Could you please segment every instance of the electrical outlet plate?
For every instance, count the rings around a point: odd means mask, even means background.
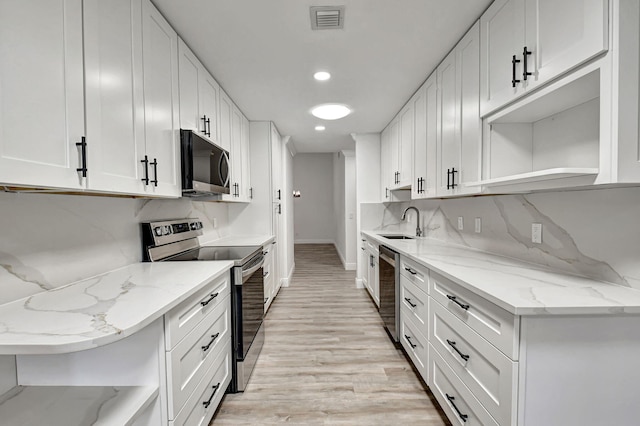
[[[475,219],[475,233],[480,233],[481,231],[481,218],[477,217]]]
[[[537,244],[541,244],[542,242],[542,224],[538,223],[532,223],[532,242]]]
[[[457,224],[458,230],[463,230],[464,228],[464,221],[462,216],[458,217]]]

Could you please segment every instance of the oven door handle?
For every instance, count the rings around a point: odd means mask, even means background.
[[[251,275],[256,271],[263,266],[264,262],[264,258],[262,257],[258,263],[250,268],[242,271],[242,275],[243,281],[247,277]]]

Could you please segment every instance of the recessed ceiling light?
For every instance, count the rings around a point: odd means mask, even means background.
[[[319,81],[325,81],[330,79],[331,78],[331,74],[329,72],[323,71],[319,71],[314,74],[314,78]]]
[[[340,119],[348,115],[352,112],[351,109],[344,105],[338,104],[323,104],[315,107],[311,110],[311,114],[318,118],[326,120],[333,120]]]
[[[315,126],[315,130],[318,131],[323,131],[325,130],[325,126],[319,125],[317,126]]]

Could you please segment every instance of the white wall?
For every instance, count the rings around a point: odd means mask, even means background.
[[[334,238],[336,249],[343,265],[346,265],[346,245],[345,222],[345,156],[340,152],[333,154],[333,164],[334,172],[333,181],[334,219],[336,224]]]
[[[294,242],[299,243],[334,243],[335,229],[333,188],[334,184],[333,153],[304,153],[296,155],[293,159],[293,188],[301,192],[301,198],[294,198]]]
[[[362,228],[413,233],[415,229],[415,215],[411,215],[410,222],[401,220],[402,211],[411,204],[421,211],[421,224],[426,236],[548,266],[558,270],[611,282],[640,289],[640,188],[627,188],[553,192],[522,195],[511,195],[416,201],[410,203],[362,204]],[[532,244],[531,239],[531,223],[542,223],[542,244]],[[482,219],[481,233],[474,233],[474,220],[477,216]],[[463,217],[465,227],[461,232],[457,228],[457,220],[459,216]]]
[[[284,273],[286,280],[284,284],[288,286],[295,267],[294,258],[294,222],[295,210],[293,194],[294,187],[293,166],[294,154],[290,151],[293,145],[289,142],[284,150],[284,157],[283,161],[284,167],[284,214],[285,248],[286,252],[285,261],[285,268]]]
[[[345,166],[344,185],[344,198],[345,210],[343,218],[345,225],[345,268],[349,270],[356,270],[358,245],[357,244],[358,238],[356,214],[357,207],[356,186],[356,176],[355,151],[344,151]]]

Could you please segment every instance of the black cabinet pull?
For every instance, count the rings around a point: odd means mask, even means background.
[[[149,185],[149,175],[148,168],[149,162],[148,157],[146,154],[143,160],[140,161],[145,165],[144,169],[145,173],[144,176],[146,176],[142,179],[141,180],[146,184],[144,185]]]
[[[211,137],[211,133],[210,118],[207,118],[206,122],[207,132],[207,136]]]
[[[251,187],[250,186],[249,191],[250,195],[249,198],[252,199],[253,199],[253,188]]]
[[[281,205],[278,205],[278,214],[281,214],[282,212]]]
[[[412,303],[410,298],[406,298],[405,296],[404,300],[413,308],[417,307],[417,304],[414,304]]]
[[[411,341],[411,340],[410,336],[409,336],[405,334],[404,336],[411,347],[411,348],[415,348],[418,346],[414,344]]]
[[[425,192],[424,188],[424,184],[425,180],[424,178],[420,177],[417,182],[418,182],[418,188],[417,193],[420,194]]]
[[[203,401],[203,404],[205,408],[207,408],[209,407],[214,396],[219,388],[221,383],[216,384],[218,385],[212,386],[213,392],[212,394],[207,401]]]
[[[447,342],[453,349],[464,361],[468,361],[470,357],[469,355],[464,354],[457,348],[456,343],[455,341],[452,341],[448,339],[446,339]]]
[[[447,169],[447,189],[454,189],[454,188],[459,185],[455,183],[455,174],[459,172],[454,168],[450,168],[452,169]]]
[[[203,128],[204,128],[201,132],[206,135],[207,135],[207,117],[205,113],[201,119],[203,122]]]
[[[385,198],[389,198],[389,188],[387,187],[385,187]]]
[[[269,299],[268,296],[266,299],[265,297],[263,304],[266,304]]]
[[[458,305],[461,308],[465,310],[468,310],[470,306],[471,305],[466,304],[462,304],[462,303],[458,301],[456,296],[447,295],[447,298]]]
[[[403,268],[410,273],[410,274],[415,275],[418,273],[412,269],[408,267]]]
[[[219,336],[221,334],[219,333],[215,333],[217,334],[211,335],[211,341],[206,345],[201,347],[204,352],[208,351],[211,346]]]
[[[268,272],[263,272],[263,278],[267,277],[269,274]]]
[[[158,159],[154,158],[154,161],[150,163],[148,163],[154,167],[154,180],[149,181],[154,184],[155,187],[159,186],[158,185],[157,164],[158,166],[157,160]]]
[[[512,60],[512,87],[514,88],[516,87],[516,83],[520,83],[522,81],[517,79],[516,78],[516,64],[521,62],[520,60],[516,58],[516,55],[513,55]]]
[[[375,260],[373,255],[370,255],[370,267],[374,267],[375,265]]]
[[[239,185],[238,183],[234,183],[233,188],[234,186],[234,192],[233,196],[235,197],[239,197]]]
[[[279,188],[277,191],[277,200],[281,200],[281,191]]]
[[[87,170],[86,149],[86,139],[83,135],[83,137],[81,137],[81,142],[79,142],[75,144],[76,146],[81,148],[81,167],[77,168],[77,172],[81,172],[82,173],[82,177],[87,177]]]
[[[209,299],[208,299],[204,301],[200,302],[203,307],[207,305],[216,298],[219,294],[218,292],[211,294]]]
[[[525,45],[523,52],[523,66],[524,70],[523,75],[523,80],[527,82],[527,77],[534,74],[532,72],[528,72],[528,68],[527,61],[528,56],[532,54],[532,52],[528,50],[526,46]]]
[[[454,409],[460,418],[464,422],[466,422],[468,418],[468,415],[464,414],[462,414],[453,401],[455,400],[455,398],[446,393],[446,395],[445,393],[447,399]]]

